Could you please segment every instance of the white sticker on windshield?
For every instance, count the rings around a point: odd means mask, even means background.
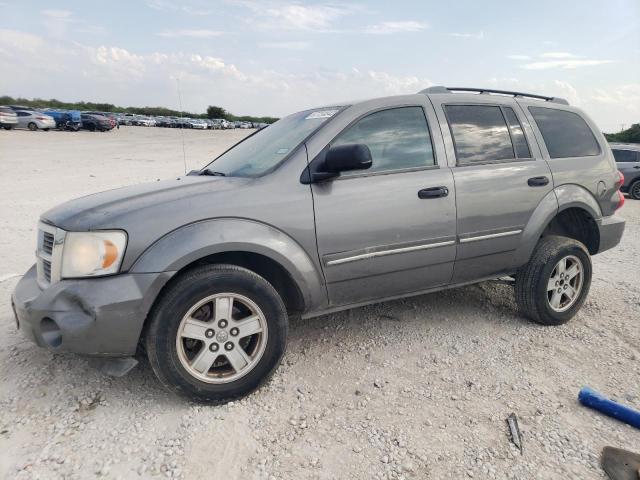
[[[317,111],[313,112],[306,117],[305,119],[314,119],[329,118],[336,114],[339,110],[335,109],[333,110],[325,110]]]

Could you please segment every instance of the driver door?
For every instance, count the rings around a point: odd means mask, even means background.
[[[455,195],[452,172],[443,159],[440,166],[434,153],[434,142],[428,124],[437,125],[433,111],[425,104],[387,107],[361,115],[335,137],[330,145],[363,144],[368,146],[372,155],[372,166],[367,170],[344,172],[336,179],[311,185],[315,211],[318,250],[328,288],[331,305],[343,305],[391,297],[423,290],[448,283],[452,276],[456,250],[456,226]]]

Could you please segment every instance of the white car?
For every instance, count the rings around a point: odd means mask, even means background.
[[[54,118],[41,112],[33,111],[28,111],[18,110],[16,113],[18,121],[17,127],[22,128],[27,128],[33,131],[40,129],[47,131],[50,129],[56,128],[56,123]]]
[[[9,107],[4,106],[0,106],[0,127],[5,128],[3,129],[9,130],[18,125],[18,121],[17,116],[13,110]]]
[[[207,123],[202,120],[194,119],[195,120],[190,120],[189,123],[192,127],[192,128],[199,129],[207,129],[208,126]]]

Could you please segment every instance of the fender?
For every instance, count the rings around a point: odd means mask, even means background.
[[[327,304],[322,278],[308,254],[294,239],[274,227],[252,220],[237,218],[221,218],[201,221],[183,226],[165,235],[148,248],[135,262],[130,271],[134,273],[167,272],[175,272],[204,257],[218,253],[238,251],[250,252],[268,257],[281,265],[291,276],[298,286],[302,294],[306,310],[317,308]]]
[[[514,254],[514,268],[520,267],[528,262],[540,237],[547,226],[556,215],[566,209],[576,207],[585,210],[596,220],[602,218],[602,213],[599,204],[592,194],[583,187],[575,184],[565,184],[557,187],[546,195],[538,205],[531,216],[521,236],[521,244]]]
[[[596,220],[600,219],[603,216],[601,208],[598,202],[592,193],[580,185],[574,184],[565,184],[554,188],[558,200],[559,212],[560,212],[569,208],[576,207],[584,209]]]

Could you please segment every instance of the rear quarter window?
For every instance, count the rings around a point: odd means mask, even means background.
[[[541,133],[551,158],[562,158],[588,156],[595,156],[601,152],[600,147],[592,131],[583,118],[576,113],[564,110],[541,107],[529,107],[530,112],[534,119]]]

